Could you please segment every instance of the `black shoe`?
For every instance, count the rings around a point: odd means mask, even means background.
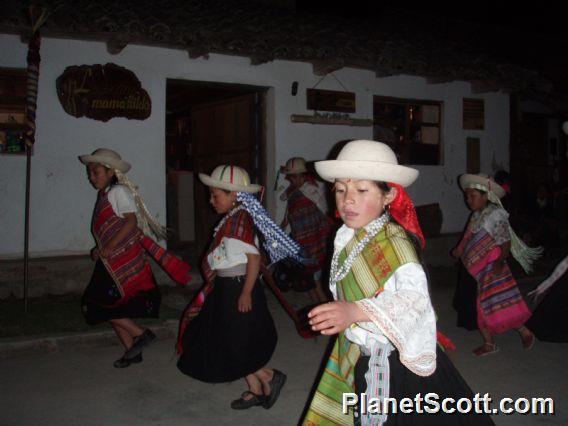
[[[116,360],[113,364],[115,368],[125,368],[134,363],[139,363],[143,361],[142,356],[142,354],[138,354],[138,355],[132,358],[127,358],[125,353],[120,359]]]
[[[146,329],[142,334],[134,338],[133,344],[130,349],[126,350],[125,356],[130,359],[135,357],[141,353],[144,347],[149,345],[157,336],[150,330]]]
[[[270,390],[270,394],[265,397],[265,401],[263,405],[264,408],[267,409],[271,408],[279,397],[280,392],[286,381],[287,377],[285,374],[278,370],[274,369],[274,373],[272,378],[269,383]]]
[[[239,410],[246,409],[254,406],[263,405],[265,402],[265,397],[262,395],[257,395],[250,391],[245,391],[240,398],[231,402],[231,408]],[[244,399],[245,396],[249,395],[249,394],[253,396],[249,399]]]

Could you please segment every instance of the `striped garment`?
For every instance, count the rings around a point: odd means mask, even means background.
[[[306,265],[306,269],[311,272],[319,271],[326,265],[328,240],[331,230],[331,220],[318,208],[314,202],[307,197],[298,188],[290,192],[287,201],[287,218],[291,228],[291,236],[302,248],[306,257],[317,261],[317,263],[312,265]]]
[[[492,333],[502,333],[522,326],[529,318],[531,313],[523,298],[507,264],[506,263],[498,274],[494,272],[494,262],[500,257],[501,249],[484,227],[480,226],[475,234],[469,227],[459,245],[463,248],[462,262],[468,271],[477,282],[477,319],[479,328],[488,330]]]
[[[182,339],[185,331],[190,321],[198,315],[202,308],[208,295],[214,288],[213,284],[215,276],[215,271],[211,269],[207,259],[209,254],[219,245],[224,237],[237,239],[251,245],[256,246],[253,219],[247,211],[242,209],[226,219],[225,223],[217,230],[207,251],[203,258],[201,266],[202,272],[205,279],[205,283],[194,298],[188,305],[181,316],[178,331],[178,337],[176,346],[178,355],[183,354],[183,348]]]
[[[116,284],[121,296],[116,305],[120,305],[140,292],[153,289],[156,285],[152,271],[146,255],[145,249],[169,275],[174,280],[181,284],[187,284],[191,279],[189,272],[190,266],[162,248],[155,242],[141,232],[136,226],[116,247],[112,254],[107,258],[100,258]],[[126,220],[116,215],[108,199],[106,191],[99,191],[93,216],[92,229],[99,248],[104,248],[124,225]]]
[[[353,263],[350,271],[347,275],[337,286],[337,300],[354,301],[376,297],[383,289],[385,284],[399,266],[412,262],[418,262],[414,248],[401,227],[389,222],[366,246],[361,254]],[[348,415],[342,413],[342,394],[355,391],[354,386],[354,368],[361,354],[359,346],[349,341],[343,332],[338,336],[303,423],[305,425],[353,425],[354,420],[352,410]],[[341,264],[356,245],[366,234],[365,230],[361,229],[342,251],[339,260]],[[386,336],[390,341],[393,336]],[[369,395],[374,397],[379,395]]]

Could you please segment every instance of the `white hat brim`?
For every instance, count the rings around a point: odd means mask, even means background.
[[[464,174],[459,177],[459,182],[460,186],[464,191],[472,185],[472,184],[481,185],[487,188],[493,192],[498,198],[502,198],[507,194],[504,188],[493,180],[486,177],[477,175],[469,174]],[[488,181],[490,181],[490,188],[488,188]]]
[[[411,185],[417,178],[419,174],[418,170],[403,166],[384,162],[370,161],[329,160],[324,161],[315,162],[315,168],[318,174],[326,181],[332,182],[336,179],[354,179],[380,181],[396,183],[405,187]]]
[[[256,184],[252,184],[247,186],[232,184],[215,179],[212,178],[208,175],[203,173],[199,173],[199,178],[203,184],[209,187],[219,188],[230,191],[240,192],[255,193],[260,191],[262,187]]]
[[[90,163],[98,163],[110,168],[116,169],[123,173],[129,172],[131,165],[123,160],[119,160],[107,157],[95,155],[82,155],[78,157],[82,163],[86,165]]]

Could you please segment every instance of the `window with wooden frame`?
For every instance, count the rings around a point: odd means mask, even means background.
[[[397,155],[400,164],[426,165],[443,165],[442,150],[442,136],[441,131],[443,102],[425,100],[421,100],[374,96],[373,108],[374,126],[373,135],[375,140],[387,143]]]
[[[0,68],[0,154],[23,154],[27,150],[24,142],[26,105],[26,86],[27,82],[26,78],[26,69]]]

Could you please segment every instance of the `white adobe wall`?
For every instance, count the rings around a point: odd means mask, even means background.
[[[258,85],[270,88],[268,98],[268,164],[270,189],[277,167],[293,156],[303,156],[309,160],[324,159],[335,143],[341,140],[372,137],[372,127],[329,126],[290,123],[290,114],[311,114],[306,108],[305,89],[313,86],[322,78],[314,75],[311,65],[297,62],[279,61],[251,67],[249,59],[222,55],[210,55],[209,59],[189,59],[185,51],[129,45],[118,55],[109,55],[104,43],[53,39],[42,39],[38,103],[36,144],[32,161],[30,252],[33,256],[43,256],[86,253],[93,244],[89,229],[95,193],[87,181],[84,169],[76,157],[102,146],[115,149],[134,166],[129,175],[138,184],[150,210],[165,223],[165,106],[166,78]],[[335,74],[347,89],[356,93],[358,108],[354,118],[372,118],[372,95],[444,101],[443,129],[445,165],[419,168],[422,175],[409,191],[417,204],[440,202],[444,216],[443,232],[460,231],[465,222],[467,213],[455,181],[465,168],[465,142],[467,136],[480,137],[482,144],[482,169],[492,174],[498,167],[508,167],[509,113],[509,97],[503,94],[472,95],[468,83],[429,85],[421,78],[403,76],[377,79],[372,72],[344,68]],[[68,66],[112,62],[133,70],[152,99],[152,115],[145,121],[116,118],[104,123],[86,118],[77,119],[65,113],[57,98],[55,80]],[[21,257],[23,252],[25,161],[23,156],[2,155],[0,161],[0,258]],[[485,98],[486,126],[485,131],[465,131],[461,129],[462,97]],[[26,67],[26,47],[17,36],[0,34],[0,67]],[[269,190],[268,198],[270,210],[279,219],[284,208]],[[333,77],[327,76],[317,87],[322,89],[344,90]],[[298,96],[293,97],[290,92],[292,81],[299,82]]]

